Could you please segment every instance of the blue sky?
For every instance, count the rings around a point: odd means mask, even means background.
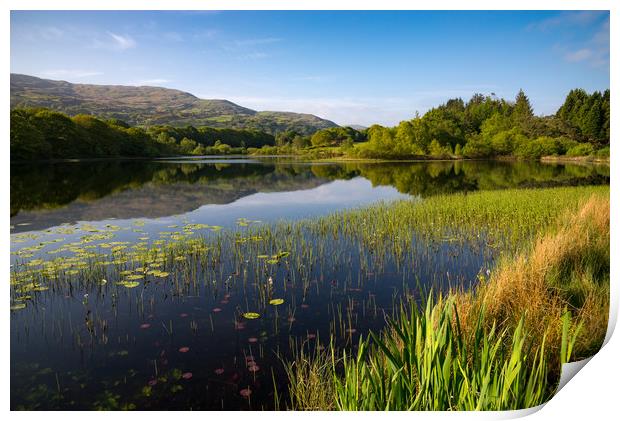
[[[224,98],[256,110],[275,110],[313,113],[341,124],[378,124],[392,125],[454,97],[468,98],[477,92],[511,98],[523,87],[538,114],[554,113],[571,88],[580,87],[589,91],[609,88],[609,13],[581,11],[539,12],[397,12],[315,11],[311,12],[237,11],[212,12],[114,11],[12,11],[11,16],[11,71],[77,83],[116,84],[162,86],[184,90],[203,98]]]

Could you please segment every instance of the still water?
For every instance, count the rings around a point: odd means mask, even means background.
[[[354,347],[359,336],[380,329],[403,297],[413,296],[419,285],[441,289],[447,273],[451,284],[472,285],[478,274],[492,264],[496,251],[487,248],[483,237],[463,244],[427,244],[421,239],[403,263],[386,258],[373,267],[374,258],[362,254],[353,239],[338,238],[321,243],[309,236],[305,247],[314,251],[313,264],[288,265],[285,258],[266,273],[264,264],[241,259],[232,249],[222,248],[210,267],[196,261],[196,267],[130,289],[104,283],[59,281],[50,287],[30,289],[26,307],[11,312],[11,408],[20,409],[273,409],[276,391],[285,402],[287,385],[281,362],[301,347],[315,347],[334,334],[339,347]],[[345,209],[401,199],[422,200],[430,195],[492,189],[609,183],[609,167],[497,162],[366,163],[310,163],[281,159],[218,159],[210,158],[145,161],[114,161],[16,165],[11,166],[11,262],[14,269],[48,260],[68,258],[87,249],[101,253],[138,244],[150,248],[177,236],[206,238],[224,236],[283,221],[312,218]],[[272,278],[268,295],[284,299],[283,306],[263,305],[266,277]],[[260,319],[245,320],[240,313],[261,308]],[[12,299],[21,294],[12,286]]]

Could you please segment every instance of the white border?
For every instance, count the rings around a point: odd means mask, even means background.
[[[204,1],[194,0],[88,0],[4,0],[0,27],[3,65],[2,111],[4,118],[0,119],[3,136],[2,157],[4,165],[0,166],[3,214],[8,216],[10,212],[9,171],[9,92],[10,10],[237,10],[329,10],[352,9],[376,10],[385,9],[442,10],[611,10],[611,63],[610,84],[612,95],[612,144],[616,142],[620,130],[616,110],[615,74],[618,69],[616,49],[618,38],[617,2],[597,0],[586,1],[538,0],[505,1],[501,2],[485,0],[423,2],[413,1],[383,0],[379,1],[303,0],[286,1],[280,0],[215,0]],[[555,419],[576,419],[590,417],[594,419],[609,419],[617,417],[618,391],[620,343],[616,334],[611,336],[602,350],[587,363],[587,367],[579,372],[557,395],[539,411],[530,416],[532,420]],[[430,419],[450,417],[460,419],[502,419],[525,415],[527,411],[497,413],[387,413],[380,416],[407,419],[411,417]],[[615,216],[612,220],[612,238],[611,242],[612,260],[611,276],[612,282],[612,312],[610,316],[610,333],[617,319],[619,293],[617,278],[618,239]],[[272,419],[316,417],[369,420],[377,415],[370,413],[290,413],[280,412],[265,414]],[[40,416],[68,419],[110,417],[107,413],[55,412],[43,414],[33,412],[15,412],[7,414],[13,419],[33,419]],[[4,410],[8,412],[10,405],[9,370],[10,354],[7,340],[1,350],[3,369],[1,396]],[[0,253],[8,263],[10,234],[8,220],[3,226],[3,237],[0,243]],[[213,415],[221,419],[233,419],[239,417],[257,417],[264,415],[258,412],[246,413],[219,412]],[[169,416],[163,412],[153,413],[119,413],[113,415],[125,419],[137,416],[162,419]],[[615,186],[618,179],[618,168],[612,165],[612,214],[616,214]],[[2,338],[9,338],[9,313],[5,308],[2,318]],[[5,275],[1,281],[3,297],[9,297],[8,270],[5,266]],[[210,414],[184,412],[182,417],[197,419]],[[612,146],[612,153],[618,148]]]

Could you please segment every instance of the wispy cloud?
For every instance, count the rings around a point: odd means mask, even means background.
[[[103,75],[103,72],[87,70],[73,69],[55,69],[42,72],[41,75],[46,77],[59,78],[83,78]]]
[[[192,36],[195,40],[206,40],[215,38],[218,33],[219,32],[215,29],[203,29],[193,33]]]
[[[180,42],[184,41],[184,38],[180,33],[176,32],[166,32],[162,34],[162,35],[165,40],[170,41],[176,42]]]
[[[136,47],[136,43],[134,39],[127,35],[120,35],[110,32],[108,32],[108,34],[113,40],[117,48],[123,50]]]
[[[610,51],[610,36],[609,17],[601,23],[592,37],[588,40],[573,48],[568,47],[564,57],[567,62],[582,62],[587,63],[593,67],[603,67],[609,65]]]
[[[587,48],[583,48],[576,51],[566,53],[564,57],[567,61],[572,62],[576,62],[583,61],[592,57],[593,53],[592,50],[591,50]]]
[[[551,33],[556,32],[562,36],[562,41],[554,46],[555,52],[562,56],[564,60],[570,63],[584,63],[596,67],[601,67],[609,64],[609,47],[610,43],[609,34],[609,13],[605,11],[570,11],[561,13],[556,16],[530,24],[526,29]],[[584,32],[589,33],[590,37],[584,36]],[[576,27],[581,28],[576,31]]]
[[[51,41],[57,41],[66,35],[66,30],[56,26],[33,24],[26,24],[18,26],[11,24],[11,38],[25,40],[32,42]]]
[[[297,76],[292,78],[292,80],[296,81],[315,82],[319,82],[324,81],[328,78],[326,76],[316,75],[303,75],[301,76]]]
[[[262,52],[250,52],[252,53],[243,54],[238,56],[237,58],[241,60],[258,60],[267,58],[271,56],[270,54]]]
[[[52,40],[57,39],[63,36],[64,35],[64,31],[56,27],[52,26],[46,26],[44,27],[40,27],[38,32],[41,37],[47,40]]]
[[[249,46],[253,46],[260,45],[277,43],[282,41],[282,38],[271,37],[266,38],[259,38],[239,40],[234,41],[233,44],[238,47]]]
[[[415,110],[424,108],[422,104],[418,104],[411,98],[366,97],[360,98],[335,98],[327,97],[297,98],[258,96],[257,97],[237,96],[224,93],[220,93],[216,95],[197,95],[202,98],[217,97],[226,98],[243,106],[258,110],[287,111],[313,114],[317,116],[331,120],[339,124],[355,124],[370,125],[376,123],[388,125],[393,125],[402,120],[410,119],[415,115]]]
[[[128,49],[135,48],[137,45],[136,41],[130,36],[126,34],[122,35],[107,31],[106,33],[107,37],[103,40],[96,38],[93,42],[93,47],[96,48],[106,49],[118,51],[123,51]]]
[[[533,30],[545,31],[564,26],[572,26],[577,25],[582,26],[586,26],[594,22],[608,12],[600,11],[566,11],[568,12],[563,12],[556,16],[532,23],[526,29]]]
[[[132,82],[130,82],[130,85],[147,86],[145,85],[152,86],[153,86],[165,84],[172,82],[172,80],[161,78],[155,78],[153,79],[145,79]]]

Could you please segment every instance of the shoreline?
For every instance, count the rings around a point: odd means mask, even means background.
[[[503,157],[481,158],[447,157],[438,158],[432,157],[421,157],[402,159],[376,158],[360,158],[343,156],[339,157],[317,158],[308,157],[302,154],[265,155],[255,154],[233,154],[229,155],[178,155],[154,157],[109,157],[75,158],[40,160],[30,160],[26,161],[18,160],[10,161],[10,165],[45,164],[116,161],[163,161],[179,159],[191,160],[212,159],[277,159],[288,158],[304,162],[337,163],[355,162],[362,163],[383,163],[448,162],[469,161],[474,162],[491,161],[528,162],[581,164],[610,165],[610,158],[597,158],[589,156],[568,157],[564,156],[544,156],[538,159],[520,159],[508,156]]]

